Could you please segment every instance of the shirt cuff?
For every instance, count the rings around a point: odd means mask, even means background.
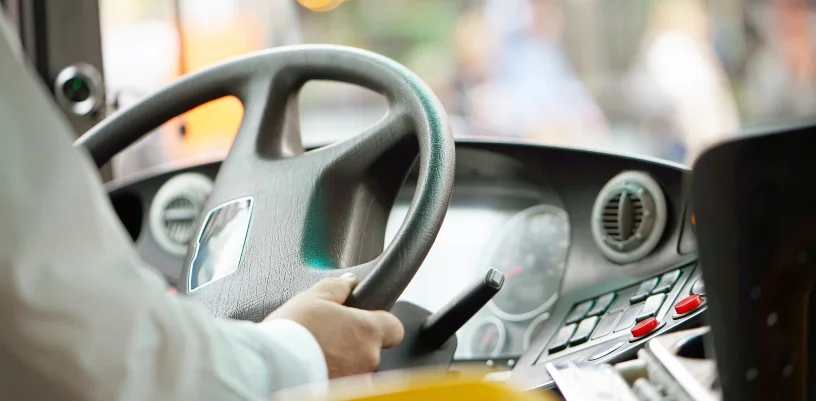
[[[324,355],[321,347],[310,331],[300,324],[294,321],[285,319],[270,319],[255,325],[273,347],[275,356],[274,360],[277,368],[271,373],[276,376],[274,380],[279,383],[278,389],[301,386],[311,384],[315,395],[323,393],[327,387],[328,375],[328,370]]]

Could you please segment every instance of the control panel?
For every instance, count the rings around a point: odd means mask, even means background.
[[[674,328],[688,327],[697,321],[693,319],[706,309],[705,288],[696,262],[672,268],[656,276],[649,277],[627,286],[575,301],[565,316],[553,330],[532,366],[516,373],[522,378],[521,383],[525,388],[550,387],[553,383],[544,365],[548,363],[575,362],[605,363],[618,361],[631,357],[649,338]]]
[[[545,352],[538,358],[541,360],[570,348],[585,344],[589,345],[606,341],[610,338],[621,338],[625,340],[628,334],[630,340],[636,341],[656,331],[663,323],[655,318],[662,309],[664,315],[671,306],[666,301],[668,295],[682,276],[687,277],[694,267],[687,267],[669,271],[657,277],[648,278],[635,286],[611,292],[580,302],[575,305],[551,340]]]

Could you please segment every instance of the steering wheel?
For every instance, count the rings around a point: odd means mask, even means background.
[[[166,121],[207,102],[232,94],[244,104],[243,120],[227,157],[223,162],[204,210],[210,211],[198,219],[199,234],[189,248],[179,291],[206,305],[215,316],[258,321],[292,297],[323,278],[353,272],[362,278],[346,304],[365,309],[389,309],[411,280],[433,244],[448,207],[454,179],[455,149],[446,113],[433,92],[411,70],[383,56],[354,48],[328,45],[302,45],[267,50],[228,61],[184,77],[173,84],[102,121],[76,141],[75,146],[84,147],[99,166]],[[360,85],[386,95],[390,110],[379,122],[353,138],[304,153],[298,122],[297,95],[308,80],[332,80]],[[419,157],[419,178],[410,209],[392,241],[383,252],[384,230],[390,208],[418,153]]]

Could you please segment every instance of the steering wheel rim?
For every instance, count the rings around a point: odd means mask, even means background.
[[[445,112],[438,99],[422,80],[402,65],[375,53],[348,47],[329,45],[298,45],[257,52],[193,73],[98,124],[75,142],[75,146],[86,148],[100,167],[142,136],[170,119],[210,101],[232,94],[244,104],[244,118],[227,157],[223,162],[210,197],[198,222],[200,237],[208,217],[221,206],[245,198],[252,198],[240,255],[234,271],[195,289],[187,285],[178,290],[207,306],[216,316],[258,321],[293,296],[323,278],[353,272],[363,277],[346,304],[363,309],[389,309],[411,280],[433,244],[449,204],[454,178],[455,151],[453,138]],[[308,80],[330,80],[356,84],[386,95],[390,110],[379,122],[353,138],[304,153],[298,125],[297,93]],[[382,232],[392,201],[419,153],[419,175],[416,191],[406,217],[391,243],[375,258],[373,252],[382,249]],[[198,258],[199,241],[192,241],[183,270],[183,283],[190,283],[194,258]]]

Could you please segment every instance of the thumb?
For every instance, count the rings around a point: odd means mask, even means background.
[[[358,284],[358,279],[356,275],[352,273],[346,273],[339,277],[323,279],[304,293],[308,296],[323,299],[340,304],[344,303],[353,289]]]

